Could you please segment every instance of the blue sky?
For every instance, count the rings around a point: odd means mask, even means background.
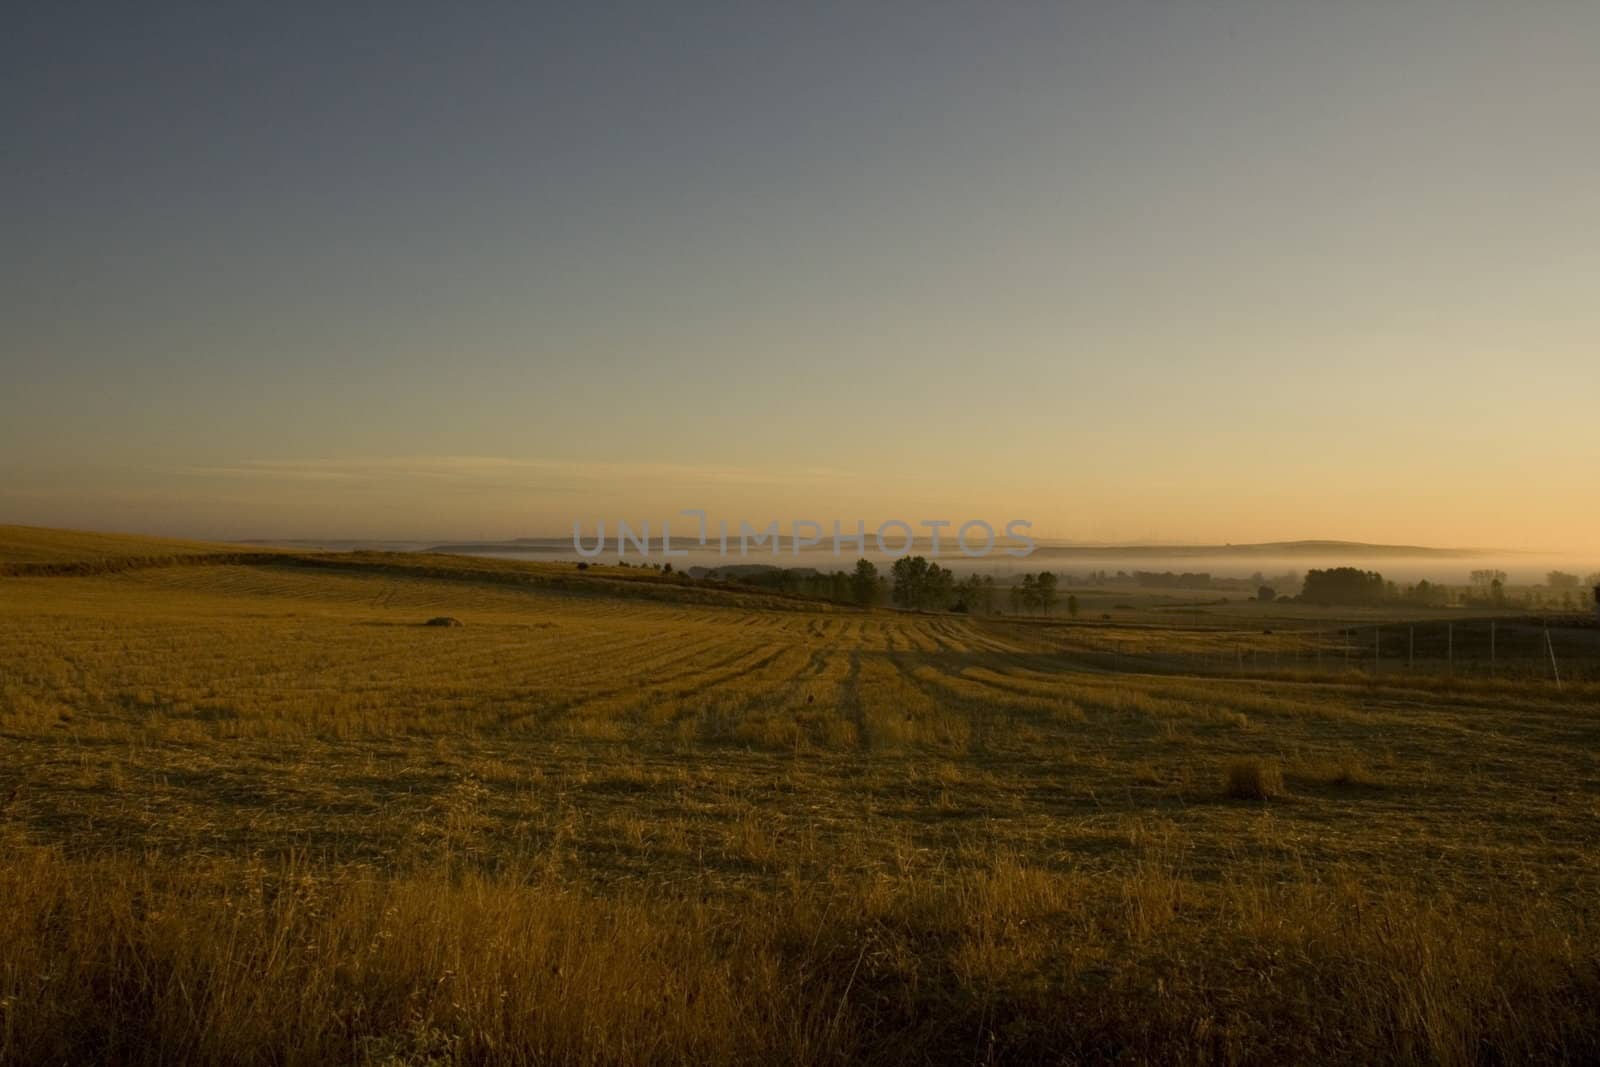
[[[1090,540],[1327,538],[1599,548],[1593,486],[1600,206],[1599,10],[1572,4],[1215,4],[1199,5],[473,6],[40,5],[15,17],[3,51],[0,298],[0,520],[216,536],[510,536],[566,530],[573,519],[710,506],[735,516],[1029,515],[1046,535]]]

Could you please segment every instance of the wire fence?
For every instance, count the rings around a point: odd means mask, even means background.
[[[1231,630],[1213,629],[1144,635],[1138,642],[1110,643],[1080,650],[1111,668],[1235,675],[1279,675],[1344,673],[1543,681],[1558,686],[1600,681],[1600,625],[1533,618],[1459,620],[1455,621],[1337,623],[1319,628]]]

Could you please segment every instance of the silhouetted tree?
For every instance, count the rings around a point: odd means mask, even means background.
[[[1351,566],[1321,570],[1308,570],[1305,576],[1301,596],[1302,600],[1318,603],[1352,605],[1380,603],[1388,589],[1381,574],[1362,571]]]
[[[927,562],[923,557],[903,557],[894,561],[890,568],[891,602],[896,605],[909,608],[914,606],[920,593],[920,587],[926,576]]]
[[[1057,600],[1057,578],[1052,572],[1046,571],[1039,574],[1037,582],[1037,591],[1038,603],[1042,611],[1047,617]]]
[[[970,613],[989,613],[992,609],[993,584],[991,579],[972,574],[956,584],[952,605],[953,610]]]
[[[876,566],[866,558],[858,559],[851,577],[851,590],[854,601],[858,604],[864,606],[870,605],[876,600],[878,588],[878,572]]]
[[[955,594],[955,577],[953,572],[947,568],[942,568],[936,563],[929,563],[923,594],[921,607],[937,610],[947,608],[952,604]]]
[[[954,576],[949,570],[942,568],[920,556],[898,558],[891,568],[892,588],[891,597],[893,602],[902,607],[927,610],[946,607],[950,603],[954,589]]]
[[[1423,579],[1407,589],[1404,595],[1406,600],[1425,606],[1442,606],[1448,603],[1449,594],[1447,589]]]
[[[1503,587],[1507,577],[1506,571],[1492,569],[1478,569],[1470,572],[1471,583],[1477,588],[1481,597],[1492,598],[1492,588],[1497,581]]]
[[[1030,573],[1024,575],[1019,588],[1019,598],[1022,609],[1026,611],[1031,611],[1037,607],[1038,599],[1038,591],[1036,575]]]

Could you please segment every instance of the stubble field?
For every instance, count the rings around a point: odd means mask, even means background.
[[[0,578],[0,1062],[253,1062],[1282,1062],[1295,1059],[1462,1063],[1592,1060],[1600,1056],[1600,684],[1343,672],[1335,633],[1270,634],[1177,615],[1165,627],[858,611],[597,569],[370,556],[314,565],[285,560],[130,566]],[[460,618],[459,629],[420,626],[435,614]],[[47,557],[89,559],[79,544]]]

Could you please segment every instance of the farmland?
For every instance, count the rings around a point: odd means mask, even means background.
[[[1600,1057],[1600,687],[1588,632],[1562,634],[1568,676],[1559,687],[1531,654],[1523,671],[1439,670],[1435,623],[1422,619],[1424,670],[1353,671],[1342,621],[1199,611],[1063,621],[859,610],[600,568],[376,555],[196,562],[206,546],[88,544],[36,534],[0,541],[14,570],[0,581],[0,1061],[303,1062],[1021,1061],[1272,1062],[1303,1058],[1464,1063]],[[1420,624],[1390,618],[1392,638]],[[446,614],[461,628],[419,625]]]

